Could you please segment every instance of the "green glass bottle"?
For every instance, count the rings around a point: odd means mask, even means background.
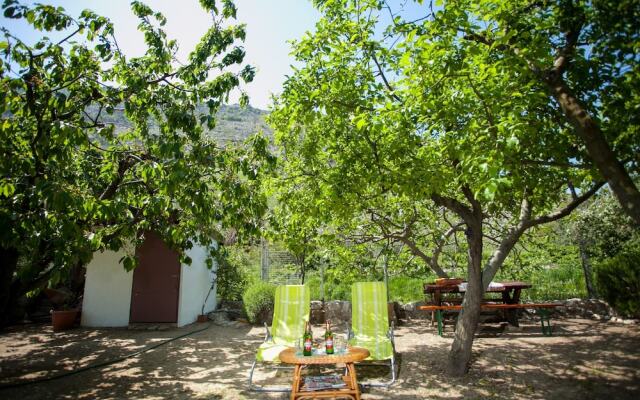
[[[334,337],[331,328],[330,320],[326,320],[326,328],[324,338],[325,340],[326,354],[334,354]]]
[[[309,322],[306,323],[305,331],[303,337],[303,355],[306,356],[311,356],[312,354],[312,347],[313,341],[311,327]]]

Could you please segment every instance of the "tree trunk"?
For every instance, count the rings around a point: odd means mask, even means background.
[[[469,250],[468,251],[468,267],[467,288],[462,305],[463,307],[458,318],[454,339],[448,358],[448,372],[454,376],[461,376],[465,374],[468,368],[471,357],[472,345],[480,314],[482,297],[484,292],[482,282],[481,266],[483,245],[482,240],[482,222],[478,221],[474,224],[468,224],[469,228],[466,233]]]
[[[582,237],[581,233],[579,233],[578,243],[579,247],[580,254],[582,266],[584,274],[588,297],[592,299],[597,298],[597,293],[593,284],[592,277],[592,270],[590,260],[587,252],[585,243]]]
[[[0,259],[2,262],[2,266],[0,270],[0,326],[4,326],[9,322],[8,318],[10,313],[7,307],[10,303],[11,295],[11,287],[13,279],[13,276],[17,268],[18,257],[18,253],[17,249],[11,247],[7,248],[3,246],[0,246]]]
[[[580,103],[572,91],[561,78],[546,81],[553,95],[560,105],[566,117],[576,129],[577,136],[581,138],[589,155],[602,175],[607,181],[622,208],[636,223],[640,226],[640,193],[623,165],[617,158],[604,136],[599,126],[591,117],[584,106]]]
[[[588,297],[592,299],[597,298],[597,294],[594,286],[592,280],[592,270],[590,261],[588,253],[586,249],[586,243],[583,235],[580,229],[577,233],[578,237],[578,244],[582,266],[585,279],[586,286]],[[573,185],[571,183],[569,187],[572,197],[574,201],[578,198],[576,191]]]

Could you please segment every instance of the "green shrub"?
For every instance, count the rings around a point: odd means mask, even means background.
[[[352,282],[342,282],[328,288],[327,293],[328,300],[336,300],[351,301],[351,290]]]
[[[552,266],[538,270],[532,270],[517,279],[533,284],[531,288],[522,292],[523,299],[531,301],[539,301],[562,300],[572,298],[583,298],[587,295],[586,291],[584,274],[580,265],[579,260],[573,265],[562,265]]]
[[[248,286],[242,298],[247,315],[250,322],[254,323],[258,322],[258,318],[261,314],[273,309],[275,293],[275,286],[269,283],[261,281],[257,281]]]
[[[595,265],[595,282],[599,293],[616,311],[625,316],[632,317],[640,317],[640,237],[626,243],[618,254]]]
[[[424,300],[425,296],[423,290],[423,284],[428,280],[417,278],[413,278],[407,277],[398,276],[389,278],[389,295],[390,301],[396,301],[403,304],[416,301]]]
[[[306,278],[304,283],[310,291],[310,300],[322,300],[321,285],[321,281],[320,277],[315,275],[311,275]]]
[[[242,296],[249,284],[259,278],[254,271],[259,261],[259,255],[254,249],[247,247],[235,246],[221,247],[218,258],[217,283],[217,294],[219,299],[235,301],[242,300]]]
[[[577,246],[558,242],[558,233],[546,228],[542,231],[537,233],[539,242],[532,243],[529,249],[518,254],[512,253],[494,278],[494,282],[513,281],[524,281],[533,285],[530,289],[522,291],[521,300],[535,302],[587,297],[584,274],[582,269]]]

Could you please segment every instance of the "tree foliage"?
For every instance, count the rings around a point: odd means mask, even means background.
[[[328,226],[325,231],[355,239],[388,240],[406,245],[440,275],[445,274],[437,261],[443,245],[464,233],[467,253],[469,286],[451,355],[451,372],[460,373],[467,368],[482,293],[524,233],[532,227],[564,217],[599,189],[601,175],[584,143],[576,136],[574,123],[531,63],[553,69],[555,56],[564,45],[563,4],[483,1],[451,1],[435,9],[424,4],[418,19],[411,19],[384,1],[315,1],[323,16],[314,31],[293,44],[293,53],[302,66],[288,79],[270,117],[283,161],[279,183],[280,201]],[[581,194],[572,200],[562,188],[570,184]],[[600,88],[590,81],[580,87],[579,95]],[[635,142],[629,147],[619,146],[620,155],[630,156]],[[518,31],[527,38],[510,47]],[[564,79],[570,74],[568,66],[555,78]],[[583,85],[579,78],[571,76],[571,84]],[[510,24],[526,24],[515,31]]]
[[[640,228],[622,210],[610,191],[603,191],[583,208],[572,218],[571,233],[575,238],[579,234],[584,239],[589,255],[597,260],[613,257],[620,252],[627,242],[640,233]]]
[[[10,285],[13,298],[40,286],[74,265],[86,263],[94,250],[119,249],[130,243],[133,249],[145,231],[155,230],[174,248],[182,250],[220,238],[222,229],[232,226],[245,234],[256,233],[266,203],[257,190],[259,174],[269,165],[265,138],[254,137],[246,148],[220,146],[205,137],[202,130],[215,126],[215,111],[242,82],[251,82],[256,70],[247,65],[232,73],[228,69],[243,62],[245,25],[222,23],[236,14],[234,3],[226,0],[220,10],[213,1],[201,1],[204,11],[212,14],[212,24],[183,63],[174,57],[179,45],[162,31],[167,18],[137,0],[131,3],[147,48],[143,55],[129,58],[119,50],[111,21],[86,9],[75,19],[59,7],[39,4],[28,6],[9,0],[2,7],[7,18],[24,20],[43,36],[33,44],[26,43],[3,26],[1,43],[0,145],[3,156],[0,166],[0,246],[5,260],[27,259],[16,272],[17,261],[3,266],[2,307],[7,303]],[[117,131],[108,116],[122,111],[131,125]],[[131,252],[122,261],[126,269],[134,268],[136,259]],[[198,105],[205,103],[205,113]],[[248,101],[243,93],[241,103]]]
[[[611,304],[617,311],[626,316],[637,318],[640,316],[640,270],[638,266],[640,262],[640,236],[636,236],[634,239],[630,240],[624,244],[616,255],[605,259],[596,264],[595,271],[596,283],[599,292],[605,300]]]

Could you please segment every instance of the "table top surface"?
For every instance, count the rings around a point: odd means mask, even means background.
[[[328,355],[314,355],[310,356],[296,355],[296,348],[288,348],[282,351],[279,355],[280,360],[285,363],[292,364],[325,364],[346,363],[350,363],[364,360],[370,355],[369,351],[363,348],[357,347],[349,347],[347,353]]]
[[[518,289],[523,289],[530,288],[533,286],[529,283],[517,281],[512,281],[510,282],[495,282],[503,286],[501,287],[489,287],[486,292],[501,292],[513,290]],[[460,292],[458,285],[447,285],[425,284],[424,287],[424,291],[427,293],[432,293],[437,291],[444,292]]]

